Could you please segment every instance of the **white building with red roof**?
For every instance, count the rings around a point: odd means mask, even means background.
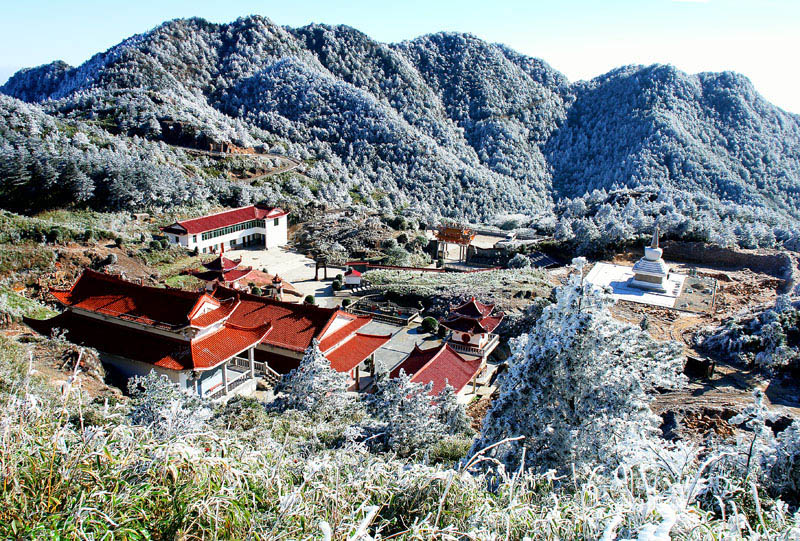
[[[357,332],[372,318],[349,314],[341,310],[279,301],[220,286],[209,292],[194,292],[145,286],[86,269],[70,289],[51,289],[52,294],[64,307],[64,312],[48,320],[26,320],[27,324],[42,334],[50,334],[56,329],[65,330],[69,341],[97,349],[101,354],[101,359],[126,377],[146,374],[153,370],[166,375],[175,383],[204,397],[223,398],[234,392],[254,391],[256,376],[262,376],[274,383],[279,376],[298,366],[303,353],[315,337],[335,370],[349,373],[354,383],[358,384],[359,374],[371,368],[374,352],[387,342],[391,336],[376,336]]]
[[[459,306],[451,307],[448,317],[439,323],[450,331],[447,337],[448,341],[455,350],[465,354],[478,356],[486,360],[487,356],[499,345],[499,338],[494,332],[504,318],[504,314],[500,312],[493,314],[496,305],[479,303],[473,296],[470,300]]]
[[[222,253],[226,250],[237,249],[248,246],[257,246],[269,249],[285,245],[288,241],[288,212],[280,208],[256,204],[229,210],[196,218],[178,221],[161,229],[170,241],[192,250],[196,248],[199,253]]]

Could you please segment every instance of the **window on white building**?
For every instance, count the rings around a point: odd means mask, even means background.
[[[280,220],[279,218],[275,218],[274,221],[274,225],[277,226],[279,225]]]
[[[193,235],[192,240],[193,243],[196,243],[197,241],[197,235]]]

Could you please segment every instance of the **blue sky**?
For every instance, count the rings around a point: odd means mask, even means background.
[[[572,0],[446,1],[436,0],[395,2],[382,0],[341,2],[319,0],[205,1],[135,0],[126,2],[26,0],[21,2],[3,1],[0,23],[0,82],[18,69],[60,59],[74,65],[134,34],[143,32],[171,18],[199,16],[215,22],[226,22],[253,12],[267,16],[280,25],[301,26],[311,22],[350,25],[381,41],[394,42],[441,30],[470,32],[490,41],[504,43],[525,54],[542,58],[573,80],[591,78],[623,64],[670,63],[687,72],[734,70],[748,76],[767,99],[789,111],[800,113],[800,73],[795,66],[800,44],[800,0]]]

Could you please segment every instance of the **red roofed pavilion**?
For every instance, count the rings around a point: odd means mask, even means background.
[[[504,318],[504,314],[501,312],[491,315],[495,308],[495,304],[483,304],[472,297],[470,300],[458,306],[451,307],[450,313],[446,319],[441,320],[440,324],[451,331],[447,339],[451,346],[462,353],[480,356],[485,360],[488,356],[497,346],[499,342],[498,336],[493,334]]]
[[[448,384],[453,387],[457,394],[463,394],[469,383],[474,381],[484,365],[480,358],[473,358],[469,360],[462,356],[447,343],[438,346],[422,350],[417,344],[414,349],[403,362],[392,370],[390,377],[394,378],[400,375],[401,370],[411,377],[412,382],[424,384],[432,383],[431,396],[437,396]]]

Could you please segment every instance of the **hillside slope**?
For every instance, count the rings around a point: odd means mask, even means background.
[[[185,133],[199,143],[229,141],[241,146],[258,146],[306,161],[310,182],[271,187],[272,197],[316,198],[337,206],[358,203],[472,220],[489,220],[502,213],[550,214],[555,200],[585,196],[593,190],[668,188],[667,193],[703,194],[712,206],[733,204],[749,213],[769,212],[782,223],[800,218],[800,118],[768,104],[744,77],[732,73],[688,75],[667,66],[624,67],[590,81],[571,83],[545,63],[466,34],[441,33],[387,46],[349,27],[313,25],[297,29],[277,26],[264,17],[252,16],[226,24],[213,24],[199,19],[175,20],[127,40],[73,69],[61,62],[18,72],[1,88],[0,92],[31,104],[53,118],[83,122],[140,145],[165,139],[164,123],[179,122]],[[0,148],[9,169],[21,162],[14,150]],[[265,193],[245,186],[249,198]],[[94,206],[107,204],[95,196]]]

